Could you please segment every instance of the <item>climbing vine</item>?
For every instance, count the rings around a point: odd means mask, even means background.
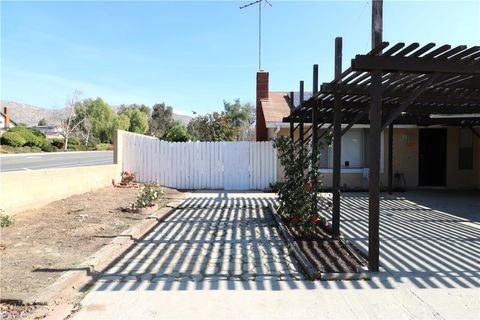
[[[279,204],[278,211],[297,231],[306,236],[314,233],[318,225],[325,226],[326,220],[320,212],[324,210],[329,210],[329,204],[325,198],[319,196],[318,193],[321,189],[322,185],[322,177],[319,171],[319,154],[314,158],[309,144],[294,143],[289,138],[281,136],[274,139],[273,144],[277,151],[278,157],[283,168],[285,176],[284,180],[278,183],[278,194]]]

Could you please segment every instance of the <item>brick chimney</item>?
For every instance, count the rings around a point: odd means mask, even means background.
[[[10,108],[8,107],[4,107],[5,120],[4,127],[5,129],[9,129],[10,127]]]
[[[261,70],[256,74],[256,141],[268,141],[268,136],[265,119],[261,106],[260,99],[269,99],[269,73],[265,71]]]

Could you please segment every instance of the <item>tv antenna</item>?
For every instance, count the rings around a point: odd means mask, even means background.
[[[259,31],[258,38],[259,44],[258,42],[258,47],[259,53],[258,51],[259,59],[258,63],[259,65],[259,70],[261,70],[261,27],[262,7],[262,3],[265,2],[271,7],[272,7],[272,4],[267,0],[259,0],[255,1],[245,5],[238,7],[241,9],[243,9],[258,3],[259,13]]]

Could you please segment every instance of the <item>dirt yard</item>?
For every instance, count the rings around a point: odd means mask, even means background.
[[[144,219],[145,215],[123,212],[121,208],[128,207],[135,199],[139,189],[106,187],[96,191],[74,196],[63,200],[57,201],[39,209],[25,211],[15,215],[15,221],[12,226],[1,229],[0,246],[0,292],[4,295],[18,294],[23,297],[36,293],[54,282],[62,273],[75,267],[126,229]],[[178,191],[169,189],[162,189],[167,193],[159,202],[160,207],[171,201],[171,197],[180,195]]]

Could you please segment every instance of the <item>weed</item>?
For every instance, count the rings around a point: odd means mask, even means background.
[[[8,227],[14,224],[14,217],[7,215],[2,215],[4,214],[0,215],[0,224],[1,228],[6,227]]]

